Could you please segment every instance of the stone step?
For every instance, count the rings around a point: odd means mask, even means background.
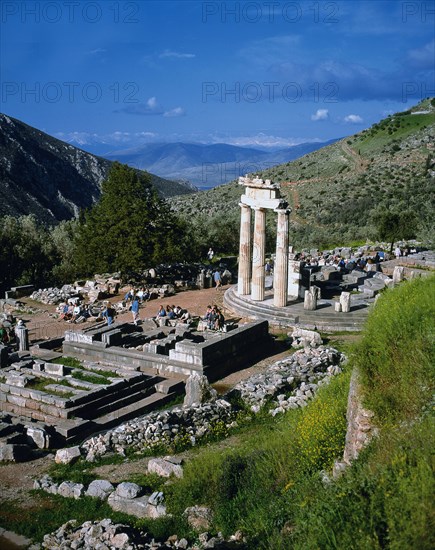
[[[275,308],[272,304],[270,298],[264,302],[254,302],[247,297],[240,297],[235,291],[235,287],[231,287],[225,294],[224,299],[225,306],[238,314],[261,319],[266,319],[272,324],[281,325],[289,327],[297,325],[304,328],[331,331],[344,330],[351,331],[360,330],[367,317],[368,309],[367,305],[357,302],[349,313],[337,313],[333,311],[332,301],[324,300],[319,300],[319,308],[315,311],[304,310],[303,306],[303,302],[297,302],[289,305],[284,308]]]
[[[102,414],[109,412],[115,408],[126,405],[139,398],[155,391],[155,384],[162,381],[162,377],[145,377],[141,380],[133,384],[124,387],[116,392],[111,392],[101,396],[90,402],[79,406],[68,409],[68,419],[73,416],[82,418],[91,419],[96,418]]]
[[[96,431],[110,428],[123,422],[150,412],[172,400],[176,396],[173,393],[165,394],[159,392],[155,392],[141,400],[126,406],[122,408],[104,415],[95,420],[94,421],[94,425],[98,427]]]
[[[85,412],[78,413],[80,418],[92,420],[98,419],[100,417],[124,408],[141,400],[145,397],[150,395],[156,392],[155,385],[135,392],[133,392],[118,399],[112,398],[112,401],[97,405],[95,404],[92,408],[88,408]]]
[[[184,378],[177,378],[175,377],[173,378],[166,379],[160,382],[155,385],[156,391],[160,393],[165,394],[171,393],[179,395],[185,391],[185,383]]]

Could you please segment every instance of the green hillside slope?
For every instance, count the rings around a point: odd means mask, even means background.
[[[256,175],[281,183],[282,194],[286,197],[293,210],[291,217],[292,244],[321,246],[336,241],[363,239],[373,236],[372,214],[376,209],[407,210],[414,212],[418,221],[415,228],[416,234],[429,226],[434,207],[435,159],[435,98],[423,101],[410,110],[387,117],[368,129],[305,156],[295,161],[273,167]],[[172,199],[173,208],[191,220],[206,214],[209,220],[212,216],[238,218],[238,198],[244,189],[235,181],[206,192]]]

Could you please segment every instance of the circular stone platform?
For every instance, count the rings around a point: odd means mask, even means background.
[[[251,296],[241,296],[237,294],[237,284],[225,291],[224,300],[225,307],[234,313],[241,316],[259,320],[267,320],[272,325],[284,327],[298,327],[311,330],[317,330],[325,332],[350,331],[360,331],[367,317],[373,299],[369,299],[356,295],[352,295],[351,310],[348,314],[335,312],[334,305],[336,300],[322,299],[318,301],[318,309],[314,311],[304,310],[303,300],[296,300],[285,307],[279,308],[273,306],[273,291],[266,289],[265,300],[260,302],[251,300]]]

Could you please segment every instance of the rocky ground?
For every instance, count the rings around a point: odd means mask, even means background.
[[[0,465],[0,482],[1,490],[0,501],[13,500],[19,501],[21,505],[30,507],[35,505],[30,492],[33,488],[33,480],[42,477],[54,462],[54,455],[49,454],[27,463],[14,463]],[[175,304],[187,309],[194,315],[202,315],[208,304],[216,304],[222,308],[224,290],[229,287],[225,287],[217,292],[214,288],[195,291],[184,291],[163,300],[154,300],[143,305],[140,311],[140,318],[150,317],[155,315],[160,304]],[[277,340],[270,356],[247,368],[231,374],[213,385],[219,393],[224,393],[241,381],[264,371],[268,365],[282,358],[289,353],[288,346]],[[26,322],[32,337],[32,332],[43,323],[47,328],[47,336],[57,336],[60,330],[68,330],[72,325],[52,318],[56,307],[39,304],[28,299],[23,299],[26,306],[38,309],[38,313],[30,314],[23,314],[22,317]],[[119,482],[134,474],[143,472],[149,459],[145,458],[132,462],[128,461],[122,464],[116,465],[101,466],[94,471],[111,482]],[[131,312],[118,315],[117,321],[131,321]],[[231,313],[224,310],[226,319],[242,320],[231,315]],[[76,327],[90,326],[89,322]],[[120,290],[119,299],[124,295]]]

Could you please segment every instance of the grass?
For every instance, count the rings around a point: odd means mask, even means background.
[[[127,524],[147,532],[157,538],[164,538],[166,533],[174,533],[174,518],[161,518],[157,520],[140,519],[121,513],[113,511],[107,503],[93,497],[83,497],[78,500],[63,497],[56,495],[50,495],[42,491],[32,491],[37,500],[38,504],[23,509],[17,501],[3,501],[0,511],[0,525],[6,529],[19,533],[36,541],[41,542],[45,534],[54,531],[67,521],[75,519],[79,525],[86,521],[99,521],[105,518],[111,518],[114,523]]]
[[[72,374],[73,378],[77,380],[86,382],[98,385],[105,385],[110,384],[110,379],[109,381],[106,376],[102,378],[98,373],[93,373],[90,371],[78,370],[74,370]]]
[[[434,341],[434,277],[413,280],[383,294],[370,314],[361,338],[356,334],[331,334],[328,343],[341,343],[343,349],[351,351],[351,358],[343,373],[333,378],[306,407],[272,418],[265,409],[248,422],[241,423],[229,438],[189,450],[183,478],[174,480],[168,486],[154,476],[137,474],[128,478],[151,490],[163,489],[171,517],[150,524],[114,513],[103,504],[85,499],[79,502],[41,495],[41,507],[47,509],[20,510],[15,503],[6,503],[0,510],[0,524],[25,535],[39,537],[73,517],[81,521],[107,517],[146,529],[162,539],[175,532],[180,536],[192,536],[182,514],[187,506],[204,505],[212,508],[214,516],[211,532],[221,531],[227,536],[240,528],[248,539],[248,547],[260,550],[315,549],[382,549],[397,550],[407,548],[429,549],[435,546],[433,494],[435,489],[433,470],[433,447],[434,417],[430,399],[433,389]],[[325,480],[325,471],[329,476],[334,461],[341,458],[345,440],[347,397],[351,371],[356,365],[360,371],[366,405],[373,409],[379,433],[342,476],[333,481]],[[54,469],[57,481],[67,479],[83,482],[92,479],[92,469],[81,461],[72,466],[57,465]],[[215,438],[228,436],[217,429]]]
[[[183,479],[177,480],[167,488],[170,511],[178,516],[187,505],[204,504],[212,507],[215,513],[214,528],[229,534],[240,528],[248,535],[253,544],[262,544],[269,540],[269,534],[286,522],[287,511],[282,508],[282,503],[287,500],[286,492],[293,486],[300,475],[310,475],[324,468],[329,468],[342,451],[344,443],[348,375],[342,375],[320,391],[317,398],[304,409],[291,411],[272,421],[267,414],[260,415],[237,433],[237,447],[214,446],[200,450],[195,458],[186,464]]]
[[[353,356],[354,363],[360,370],[365,389],[365,398],[367,406],[375,412],[379,422],[393,425],[416,417],[430,398],[435,388],[434,368],[435,360],[434,330],[435,308],[435,276],[404,282],[397,289],[385,291],[379,298],[378,305],[369,316],[361,342],[355,349]]]
[[[110,378],[119,378],[119,376],[116,372],[112,371],[93,369],[86,368],[81,361],[76,358],[66,356],[68,357],[63,357],[53,360],[52,362],[70,367],[74,369],[72,373],[73,378],[95,384],[105,384],[110,383]]]
[[[46,387],[53,384],[57,385],[64,386],[68,388],[74,387],[65,380],[59,380],[48,378],[39,378],[37,377],[33,380],[29,380],[26,385],[26,389],[27,388],[48,393],[48,394],[58,396],[66,399],[71,396],[75,395],[74,392],[61,392],[49,389]]]
[[[62,357],[55,359],[54,358],[51,362],[53,363],[60,364],[70,367],[75,368],[83,368],[82,362],[75,358],[66,356],[68,357]]]

